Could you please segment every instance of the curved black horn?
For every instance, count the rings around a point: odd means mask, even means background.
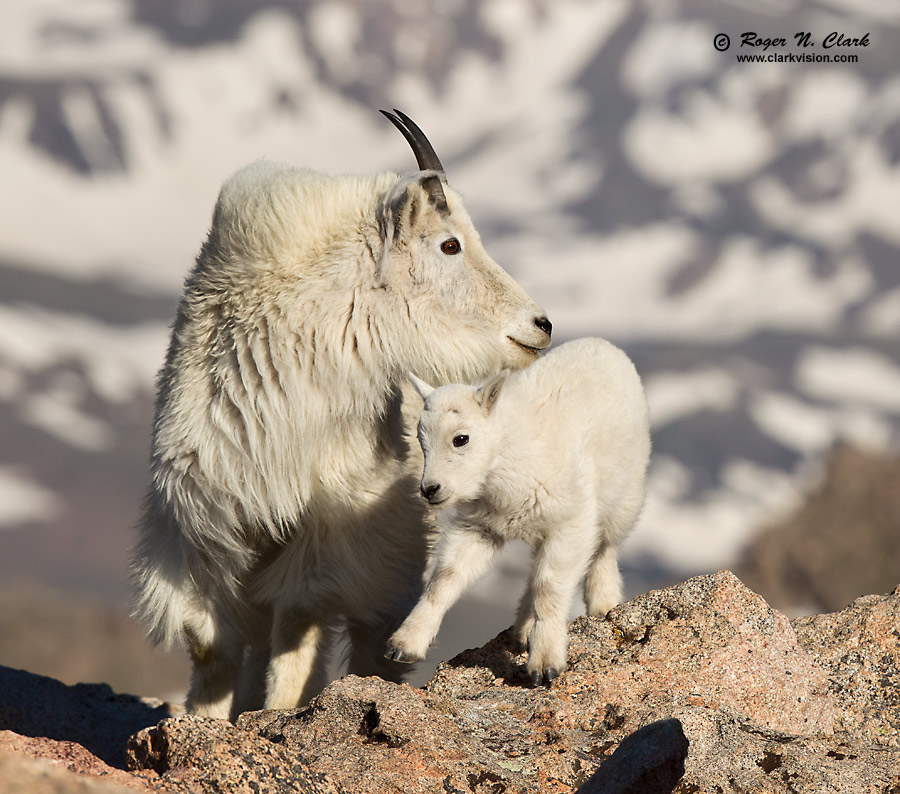
[[[421,129],[406,114],[395,108],[393,113],[384,110],[380,111],[403,135],[413,150],[419,169],[425,171],[435,171],[442,175],[445,171],[434,149]],[[426,190],[432,203],[441,215],[449,215],[449,209],[443,189],[440,176],[429,176],[422,180],[421,184]]]

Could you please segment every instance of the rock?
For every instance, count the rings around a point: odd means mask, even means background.
[[[380,792],[467,794],[574,791],[643,794],[745,791],[798,794],[838,791],[847,794],[900,790],[899,704],[895,689],[900,677],[900,591],[858,600],[843,612],[789,621],[727,571],[651,592],[614,609],[606,619],[582,617],[570,624],[569,668],[548,688],[532,688],[525,668],[526,656],[515,651],[510,631],[443,664],[424,690],[351,675],[331,684],[305,709],[251,712],[236,723],[179,715],[140,731],[127,746],[132,787],[193,794],[245,792]],[[58,700],[63,723],[74,723],[84,689],[62,687]],[[36,716],[23,718],[34,729],[53,725],[50,703]],[[103,772],[86,757],[72,767],[92,776]]]
[[[825,674],[803,650],[785,616],[771,609],[761,597],[749,590],[730,572],[695,578],[675,587],[652,591],[612,610],[606,622],[581,618],[572,625],[570,655],[585,656],[580,668],[599,695],[612,703],[619,692],[628,691],[630,701],[658,703],[661,709],[682,705],[701,705],[707,708],[731,707],[760,725],[784,732],[809,735],[832,733],[833,705]],[[610,661],[600,666],[596,665],[597,649],[602,648]]]
[[[768,794],[822,794],[829,791],[850,794],[895,791],[900,784],[900,754],[832,737],[821,738],[791,735],[763,728],[727,709],[717,710],[690,708],[676,711],[690,744],[684,776],[674,791],[683,794],[698,792],[764,792]]]
[[[828,672],[830,690],[836,704],[836,725],[843,732],[880,746],[900,748],[900,586],[887,596],[872,595],[859,598],[841,612],[799,618],[791,622],[800,643],[817,663]]]
[[[554,781],[564,775],[564,763],[550,740],[534,747],[534,733],[522,718],[521,707],[530,714],[533,708],[525,690],[515,689],[511,698],[497,702],[489,691],[484,698],[465,701],[372,678],[347,677],[337,686],[329,686],[307,710],[290,712],[258,712],[242,715],[238,724],[284,746],[315,770],[327,773],[349,791],[382,792],[469,792],[490,791],[497,785],[501,791],[553,790]]]
[[[740,578],[777,608],[796,614],[840,610],[853,599],[867,593],[886,592],[897,584],[900,549],[900,489],[900,455],[865,451],[842,445],[835,448],[827,461],[824,475],[795,511],[765,529],[751,545],[737,571]]]
[[[425,690],[352,676],[333,683],[305,709],[243,714],[236,728],[276,744],[312,772],[324,774],[345,791],[386,792],[571,792],[585,786],[585,791],[718,791],[810,792],[887,790],[900,784],[900,754],[890,747],[875,748],[857,734],[840,732],[832,678],[798,639],[790,623],[726,571],[642,596],[613,610],[608,619],[578,618],[570,627],[569,669],[548,689],[530,687],[523,655],[515,652],[509,632],[442,665]],[[212,765],[210,752],[189,749],[193,733],[206,725],[181,718],[160,725],[169,747],[179,748],[179,763],[195,768]],[[686,758],[676,724],[690,743]],[[173,773],[158,765],[165,781]],[[873,694],[864,688],[859,695],[863,700]]]
[[[22,785],[27,789],[26,783],[43,769],[48,774],[50,769],[64,770],[71,774],[53,777],[59,787],[63,787],[66,779],[73,787],[84,777],[98,778],[134,789],[146,790],[146,785],[140,778],[109,766],[81,745],[70,741],[59,741],[42,737],[28,737],[6,730],[0,730],[0,757],[19,757],[32,759],[35,763],[18,769],[24,776]],[[0,790],[7,792],[16,786],[16,765],[7,764],[0,773]]]
[[[312,772],[286,749],[251,732],[237,727],[226,721],[185,715],[179,718],[164,720],[159,726],[141,731],[128,743],[129,765],[134,769],[151,769],[166,775],[159,783],[159,790],[195,794],[202,792],[252,792],[256,794],[279,794],[290,791],[312,794],[341,794],[343,790],[330,782],[325,775]]]
[[[56,766],[37,760],[25,754],[0,749],[0,789],[5,794],[134,794],[134,789],[126,787],[117,782],[83,777],[62,767]]]
[[[53,679],[0,666],[0,730],[9,730],[24,736],[40,737],[77,743],[111,766],[125,769],[125,746],[129,736],[140,730],[178,712],[181,708],[160,701],[115,693],[106,684],[82,684],[67,686]]]

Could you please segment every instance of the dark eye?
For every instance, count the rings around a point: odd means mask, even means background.
[[[454,447],[459,448],[464,446],[468,444],[469,440],[469,436],[464,434],[459,434],[453,437],[452,442]]]
[[[440,249],[443,253],[449,255],[455,255],[461,253],[461,245],[457,238],[450,238],[441,243]]]

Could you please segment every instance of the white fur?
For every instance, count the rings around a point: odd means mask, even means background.
[[[255,707],[294,707],[306,701],[327,682],[325,666],[336,628],[345,627],[351,642],[351,671],[399,679],[404,669],[382,657],[385,640],[419,594],[426,550],[425,511],[416,495],[421,456],[410,434],[421,402],[404,378],[410,367],[439,383],[483,377],[503,366],[525,367],[550,340],[537,325],[544,313],[486,253],[457,193],[445,186],[450,215],[438,214],[420,184],[423,174],[335,177],[263,162],[239,170],[221,189],[208,238],[185,285],[166,361],[159,375],[151,459],[152,481],[132,568],[139,614],[158,643],[186,642],[194,664],[187,706],[194,713],[225,717]],[[459,238],[463,251],[453,257],[439,247],[449,237]]]
[[[515,629],[518,640],[529,648],[528,668],[534,682],[550,681],[566,667],[566,616],[578,583],[584,579],[584,597],[589,615],[604,615],[622,598],[622,582],[617,562],[620,545],[637,520],[643,504],[650,443],[647,409],[639,377],[627,355],[608,342],[600,339],[582,339],[561,345],[521,372],[501,372],[482,386],[448,385],[434,390],[418,378],[411,378],[426,402],[417,429],[425,460],[421,490],[439,509],[440,534],[430,562],[422,598],[390,640],[388,657],[401,662],[424,658],[447,609],[488,566],[496,551],[509,539],[520,538],[535,548],[533,573],[519,608]]]

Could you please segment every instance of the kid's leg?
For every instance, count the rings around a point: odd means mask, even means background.
[[[485,571],[494,557],[500,544],[485,534],[473,529],[444,529],[435,548],[433,569],[426,584],[422,597],[397,631],[390,638],[386,657],[395,661],[410,662],[424,658],[430,645],[437,633],[444,615],[471,583]]]

